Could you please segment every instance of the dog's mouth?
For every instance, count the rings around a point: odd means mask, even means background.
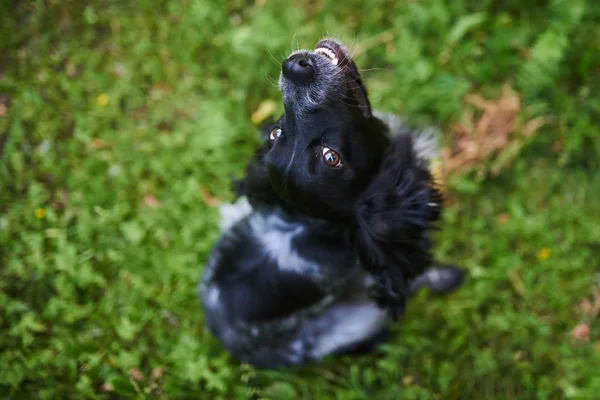
[[[327,47],[319,47],[315,49],[315,53],[324,55],[330,59],[333,65],[338,65],[339,61],[339,57],[335,51]]]
[[[324,39],[318,43],[313,53],[327,58],[331,63],[346,78],[346,85],[347,95],[350,100],[354,100],[365,118],[370,118],[372,115],[367,93],[365,88],[362,83],[360,75],[356,66],[347,49],[342,44],[330,39]]]

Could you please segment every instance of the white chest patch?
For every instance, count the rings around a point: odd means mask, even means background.
[[[252,208],[245,196],[240,198],[234,203],[230,203],[224,204],[220,206],[219,211],[221,216],[221,220],[219,224],[220,231],[224,232],[230,229],[234,225],[241,220],[246,217],[252,212]]]
[[[277,263],[280,270],[287,271],[292,271],[302,275],[306,274],[314,276],[318,275],[319,271],[319,265],[300,256],[297,251],[293,248],[293,239],[304,232],[304,227],[300,225],[292,224],[284,220],[275,213],[267,215],[261,214],[255,214],[250,217],[250,224],[254,237],[258,240],[269,257]]]

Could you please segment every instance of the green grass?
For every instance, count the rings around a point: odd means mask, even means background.
[[[592,1],[475,1],[463,0],[300,2],[277,0],[220,2],[205,0],[129,2],[56,0],[20,1],[0,0],[0,104],[8,105],[0,119],[0,394],[7,399],[49,398],[342,399],[595,399],[600,391],[600,319],[579,305],[600,291],[600,8]],[[449,297],[432,299],[424,292],[413,301],[390,341],[370,356],[332,359],[304,369],[273,372],[256,370],[233,361],[205,329],[195,287],[212,244],[217,239],[215,199],[230,200],[229,178],[240,174],[258,140],[250,116],[264,100],[281,101],[275,84],[281,59],[295,47],[312,47],[324,34],[340,37],[362,52],[356,57],[376,108],[401,114],[417,125],[434,124],[448,133],[465,111],[464,95],[475,92],[494,99],[507,81],[521,96],[520,122],[542,116],[547,124],[520,148],[498,175],[488,173],[494,159],[469,174],[454,175],[448,188],[451,196],[436,249],[439,258],[466,266],[470,275],[463,289]],[[590,325],[589,341],[573,339],[570,331],[581,322]]]

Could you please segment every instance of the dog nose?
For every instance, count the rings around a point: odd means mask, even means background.
[[[282,68],[283,75],[287,78],[295,82],[300,83],[307,82],[313,78],[315,71],[313,61],[308,56],[300,54],[295,54],[283,61]]]

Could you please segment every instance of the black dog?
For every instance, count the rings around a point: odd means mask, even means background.
[[[199,287],[208,328],[236,358],[247,363],[270,368],[307,363],[331,354],[366,351],[382,338],[387,326],[402,314],[409,294],[418,288],[426,286],[436,293],[444,293],[459,286],[463,273],[455,267],[433,267],[430,234],[441,211],[441,196],[434,184],[428,165],[435,148],[431,135],[409,131],[395,119],[374,116],[357,68],[345,47],[337,41],[325,39],[319,43],[316,50],[295,52],[283,62],[280,83],[285,111],[277,123],[264,129],[265,142],[247,168],[247,177],[237,185],[238,203],[224,207],[223,234],[210,256]]]

